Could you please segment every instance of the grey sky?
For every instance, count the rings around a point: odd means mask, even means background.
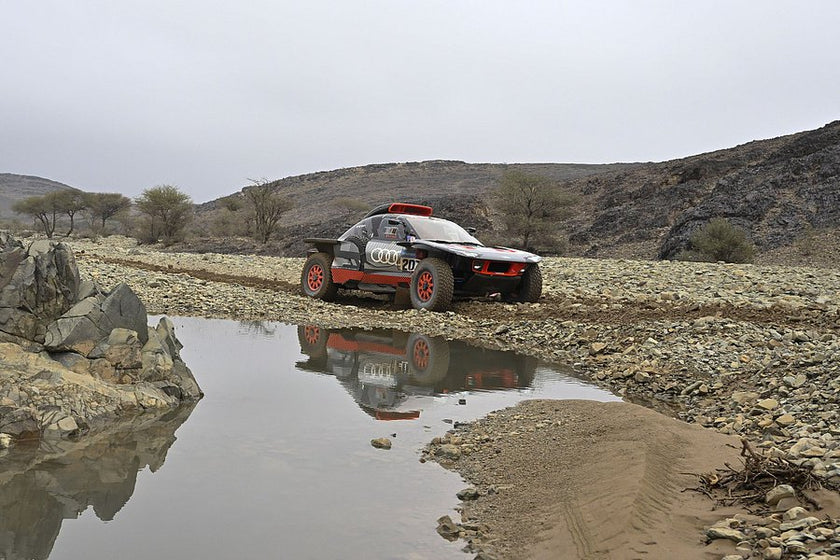
[[[455,158],[472,162],[568,162],[661,161],[817,127],[840,117],[840,1],[781,2],[768,0],[579,2],[409,1],[351,1],[319,2],[174,0],[0,0],[0,172],[40,175],[88,190],[122,192],[131,196],[160,183],[176,184],[199,202],[237,191],[251,178],[272,178],[371,163]]]

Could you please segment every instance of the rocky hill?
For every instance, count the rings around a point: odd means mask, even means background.
[[[666,162],[642,165],[635,168],[570,182],[568,188],[583,195],[581,211],[568,224],[571,240],[577,252],[594,255],[615,255],[627,250],[632,256],[671,258],[685,247],[692,232],[714,217],[724,217],[747,232],[760,251],[769,251],[789,244],[801,236],[809,227],[819,230],[832,230],[840,227],[840,120],[818,129],[768,140],[755,141],[733,148]]]
[[[32,196],[40,196],[52,191],[65,189],[78,190],[65,184],[40,177],[7,173],[0,173],[0,219],[21,217],[10,209],[15,201]]]
[[[526,173],[548,177],[558,182],[566,182],[598,174],[632,169],[637,164],[472,164],[459,161],[434,160],[432,161],[380,164],[334,170],[284,178],[271,183],[275,191],[293,200],[296,206],[283,217],[283,230],[279,253],[292,256],[305,252],[304,237],[334,237],[343,232],[348,222],[353,222],[365,212],[349,210],[342,202],[349,199],[370,207],[395,200],[432,205],[436,214],[487,233],[496,220],[490,204],[490,195],[505,171],[515,169]],[[198,223],[210,224],[232,198],[244,203],[243,188],[241,192],[197,206]],[[225,251],[225,246],[215,246],[212,250]],[[255,245],[247,249],[260,249]]]
[[[271,182],[274,190],[295,200],[295,208],[284,217],[283,241],[277,250],[289,255],[300,254],[304,247],[300,239],[309,236],[333,236],[343,232],[346,221],[358,217],[339,202],[351,198],[371,206],[393,200],[431,204],[437,214],[479,229],[479,237],[499,238],[494,230],[500,221],[492,207],[490,197],[504,171],[513,169],[550,178],[580,200],[572,217],[557,227],[570,239],[569,254],[576,255],[645,258],[672,258],[685,247],[692,232],[717,215],[745,229],[762,254],[790,245],[812,227],[819,232],[832,232],[840,226],[840,120],[819,129],[771,139],[751,142],[737,147],[666,162],[595,165],[571,164],[472,164],[456,161],[433,161],[371,165],[291,177]],[[203,223],[212,223],[213,215],[223,209],[225,198],[198,206]],[[241,191],[226,199],[243,198]]]

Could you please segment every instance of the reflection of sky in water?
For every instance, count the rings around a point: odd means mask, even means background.
[[[383,363],[398,364],[385,372],[389,380],[374,391],[394,391],[382,401],[398,410],[418,410],[421,417],[414,420],[382,421],[374,418],[370,409],[362,409],[370,388],[347,370],[340,377],[301,369],[313,359],[301,353],[296,326],[187,318],[173,319],[184,348],[182,354],[206,395],[176,434],[177,441],[166,452],[165,464],[153,474],[141,464],[133,495],[112,521],[103,524],[89,508],[78,520],[63,523],[50,559],[164,558],[467,558],[459,549],[463,544],[445,542],[435,532],[435,520],[458,504],[454,493],[464,486],[459,477],[432,463],[419,464],[419,448],[451,427],[446,421],[467,421],[527,398],[579,398],[615,401],[615,397],[542,365],[528,369],[529,387],[506,390],[467,391],[452,385],[460,379],[481,380],[486,386],[500,383],[492,364],[510,373],[512,356],[484,352],[478,357],[464,345],[448,345],[450,362],[444,379],[399,376],[406,369],[405,334],[397,334],[387,360],[369,351],[361,358],[351,352],[337,358],[374,361],[381,375]],[[390,436],[395,447],[388,451],[371,448],[369,439]],[[345,331],[344,348],[353,341],[353,333]],[[49,490],[61,494],[60,486]]]

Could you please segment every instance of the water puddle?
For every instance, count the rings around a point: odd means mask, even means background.
[[[412,559],[467,558],[458,544],[445,541],[435,533],[436,518],[452,511],[464,482],[435,464],[418,462],[420,447],[458,421],[468,421],[528,398],[561,398],[617,400],[615,396],[570,377],[568,370],[510,353],[480,349],[458,342],[393,331],[326,330],[318,327],[174,317],[184,356],[207,396],[195,407],[171,412],[157,419],[147,414],[80,441],[15,449],[0,458],[0,559],[220,558],[333,558]],[[394,445],[390,450],[373,449],[370,439],[388,436]]]

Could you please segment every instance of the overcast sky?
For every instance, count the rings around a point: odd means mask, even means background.
[[[448,158],[476,162],[570,162],[661,161],[818,127],[840,117],[840,1],[625,1],[346,1],[81,0],[0,0],[0,172],[39,175],[90,191],[112,191],[134,196],[153,185],[174,183],[200,203],[236,191],[253,178],[274,178],[372,163]]]

